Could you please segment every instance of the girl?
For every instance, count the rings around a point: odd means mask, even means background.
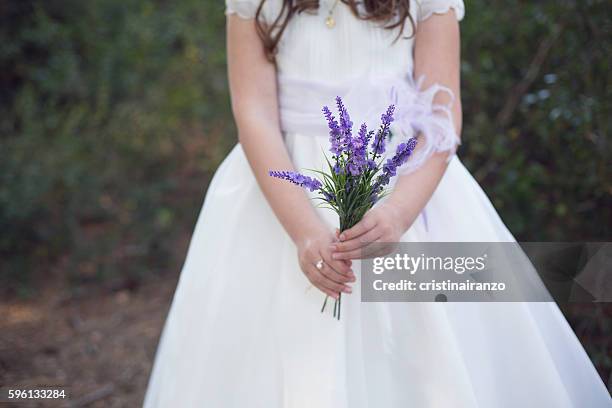
[[[227,0],[227,49],[232,106],[239,133],[239,142],[216,172],[202,208],[163,334],[143,406],[148,407],[376,408],[381,407],[612,407],[604,384],[555,303],[361,303],[359,296],[359,252],[367,242],[514,241],[490,202],[454,153],[461,130],[459,21],[465,16],[463,0]],[[319,110],[341,95],[354,119],[374,121],[391,99],[397,104],[397,127],[389,148],[415,133],[419,138],[418,150],[392,188],[390,195],[373,207],[359,224],[337,236],[337,218],[328,210],[315,208],[309,196],[299,188],[268,176],[269,170],[324,168],[323,152],[328,146],[326,123]],[[319,312],[325,294],[336,298],[342,292],[342,317],[339,321]]]

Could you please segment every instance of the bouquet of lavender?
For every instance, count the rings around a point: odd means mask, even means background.
[[[405,163],[414,151],[417,141],[415,137],[410,138],[407,142],[399,144],[394,155],[385,161],[383,157],[387,140],[390,135],[390,126],[394,119],[395,106],[391,104],[381,116],[381,126],[376,130],[369,130],[364,122],[360,127],[357,134],[353,134],[353,123],[341,98],[337,96],[336,103],[338,111],[338,120],[326,105],[322,110],[329,126],[331,160],[327,156],[328,172],[311,170],[321,176],[317,178],[309,177],[292,171],[269,171],[270,176],[286,180],[319,194],[317,199],[321,200],[323,206],[331,209],[339,215],[340,232],[350,228],[359,222],[368,210],[386,193],[385,188],[396,173],[398,167]],[[334,317],[340,318],[341,293],[334,305]],[[322,308],[322,313],[327,303],[327,295]]]

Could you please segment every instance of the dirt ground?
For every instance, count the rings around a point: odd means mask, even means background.
[[[3,386],[14,385],[65,385],[70,396],[69,403],[48,403],[40,406],[137,407],[141,405],[158,339],[176,283],[176,276],[165,276],[151,281],[133,291],[124,289],[107,293],[99,293],[74,299],[64,299],[52,296],[42,296],[43,301],[14,302],[0,305],[0,333],[0,382]]]
[[[93,407],[137,407],[141,405],[159,336],[178,277],[169,274],[152,278],[138,288],[100,291],[83,296],[59,297],[52,293],[64,293],[60,289],[30,301],[13,301],[0,303],[0,386],[17,385],[65,385],[71,397],[69,401],[61,403],[48,403],[40,406]],[[609,359],[612,354],[609,332],[602,330],[611,324],[612,308],[596,309],[594,305],[574,305],[566,315],[589,351],[606,383],[610,383]]]

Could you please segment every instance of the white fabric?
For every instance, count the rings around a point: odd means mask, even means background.
[[[460,141],[459,137],[456,133],[451,110],[455,97],[452,90],[437,83],[423,89],[424,75],[414,82],[410,74],[402,78],[364,76],[340,83],[318,82],[280,75],[278,80],[281,127],[287,133],[299,133],[307,135],[318,135],[328,133],[327,122],[321,119],[321,107],[334,103],[335,96],[341,96],[352,118],[366,123],[369,129],[375,129],[379,125],[381,114],[385,112],[390,104],[395,105],[393,130],[403,141],[413,136],[419,136],[419,146],[408,162],[399,169],[399,174],[408,174],[423,165],[434,153],[448,152],[448,161],[452,158]],[[440,91],[448,94],[450,101],[446,104],[435,103],[434,98]]]
[[[241,146],[237,145],[217,170],[206,194],[160,343],[144,403],[144,407],[285,408],[462,408],[611,407],[610,396],[579,342],[555,303],[361,303],[358,278],[352,295],[343,297],[341,321],[319,313],[324,295],[309,286],[297,263],[296,249],[268,205],[254,177]],[[339,3],[336,13],[337,26],[331,31],[324,26],[325,13],[297,15],[284,34],[278,57],[279,76],[315,82],[339,83],[361,77],[399,77],[412,72],[412,40],[393,41],[395,35],[351,16],[345,4]],[[427,206],[401,240],[405,241],[514,241],[485,194],[455,155]],[[327,135],[296,130],[285,132],[287,148],[297,168],[324,168],[322,151],[328,148]],[[337,226],[337,219],[329,210],[319,209],[320,216],[331,227]],[[321,1],[324,11],[332,1]],[[437,5],[461,4],[449,1]]]
[[[227,3],[227,5],[225,13],[226,15],[235,14],[242,18],[246,19],[250,19],[255,17],[258,6],[256,3],[251,0],[232,0]]]

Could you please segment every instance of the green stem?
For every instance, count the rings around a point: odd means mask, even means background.
[[[329,296],[327,295],[326,295],[323,305],[321,309],[321,313],[323,313],[325,309]]]

